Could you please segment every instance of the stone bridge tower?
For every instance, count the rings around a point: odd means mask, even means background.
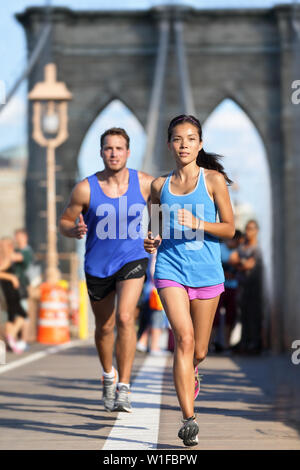
[[[78,151],[88,128],[104,107],[115,98],[122,100],[141,122],[149,137],[144,163],[145,170],[155,175],[173,167],[167,156],[165,144],[165,129],[170,118],[183,111],[195,112],[202,123],[224,98],[231,98],[246,112],[258,130],[266,148],[272,187],[273,217],[274,295],[271,312],[271,340],[274,349],[290,348],[293,339],[300,339],[300,290],[298,284],[300,277],[300,160],[298,153],[300,146],[300,107],[291,102],[292,82],[300,78],[300,70],[294,67],[294,58],[299,48],[298,26],[300,18],[300,8],[285,5],[266,9],[198,10],[179,7],[160,7],[143,11],[74,11],[64,8],[54,8],[52,12],[52,37],[51,60],[57,64],[59,80],[64,80],[74,96],[69,108],[69,140],[57,151],[57,163],[61,168],[57,175],[57,192],[64,203],[58,201],[58,215],[76,180]],[[26,186],[26,222],[34,248],[39,251],[45,240],[45,219],[40,217],[45,208],[45,189],[42,185],[45,173],[44,149],[40,148],[29,138],[29,159]],[[30,8],[17,16],[26,31],[29,52],[31,52],[44,21],[42,8]],[[46,50],[29,77],[29,90],[38,81],[43,79],[43,68],[50,58]],[[74,240],[60,239],[60,251],[71,251],[74,247]],[[28,126],[31,134],[31,107],[29,106]],[[97,158],[99,149],[95,149],[95,154],[90,158]]]

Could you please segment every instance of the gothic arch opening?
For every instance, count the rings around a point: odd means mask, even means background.
[[[243,230],[248,219],[253,218],[257,220],[260,228],[259,235],[259,242],[263,253],[265,272],[265,279],[268,297],[272,295],[272,207],[270,171],[265,146],[257,129],[246,113],[234,100],[226,98],[216,107],[203,124],[203,140],[205,149],[223,155],[222,163],[228,175],[235,183],[229,190],[235,213],[237,228]]]

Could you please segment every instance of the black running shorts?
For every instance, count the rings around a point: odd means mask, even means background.
[[[146,274],[148,263],[148,258],[145,258],[133,261],[126,264],[118,271],[112,275],[104,278],[95,277],[85,272],[88,293],[91,301],[97,301],[101,300],[107,296],[108,294],[116,289],[116,282],[122,281],[130,279],[139,278],[145,276],[146,281]]]

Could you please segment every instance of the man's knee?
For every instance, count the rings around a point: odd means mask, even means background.
[[[134,327],[135,320],[133,312],[125,311],[119,311],[121,312],[117,312],[117,326],[122,329],[130,328]]]
[[[109,335],[113,333],[114,331],[115,321],[111,321],[107,322],[104,324],[101,323],[96,321],[95,324],[95,333],[96,337],[101,337]]]

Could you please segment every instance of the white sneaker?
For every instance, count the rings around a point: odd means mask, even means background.
[[[136,345],[136,350],[140,352],[147,352],[147,347],[142,344],[138,342]]]
[[[25,341],[21,340],[16,342],[17,346],[20,350],[25,351],[29,349],[29,347],[27,343]]]
[[[19,354],[23,352],[23,350],[22,349],[18,347],[17,342],[11,335],[7,335],[6,339],[7,341],[7,343],[10,348],[14,353]]]

